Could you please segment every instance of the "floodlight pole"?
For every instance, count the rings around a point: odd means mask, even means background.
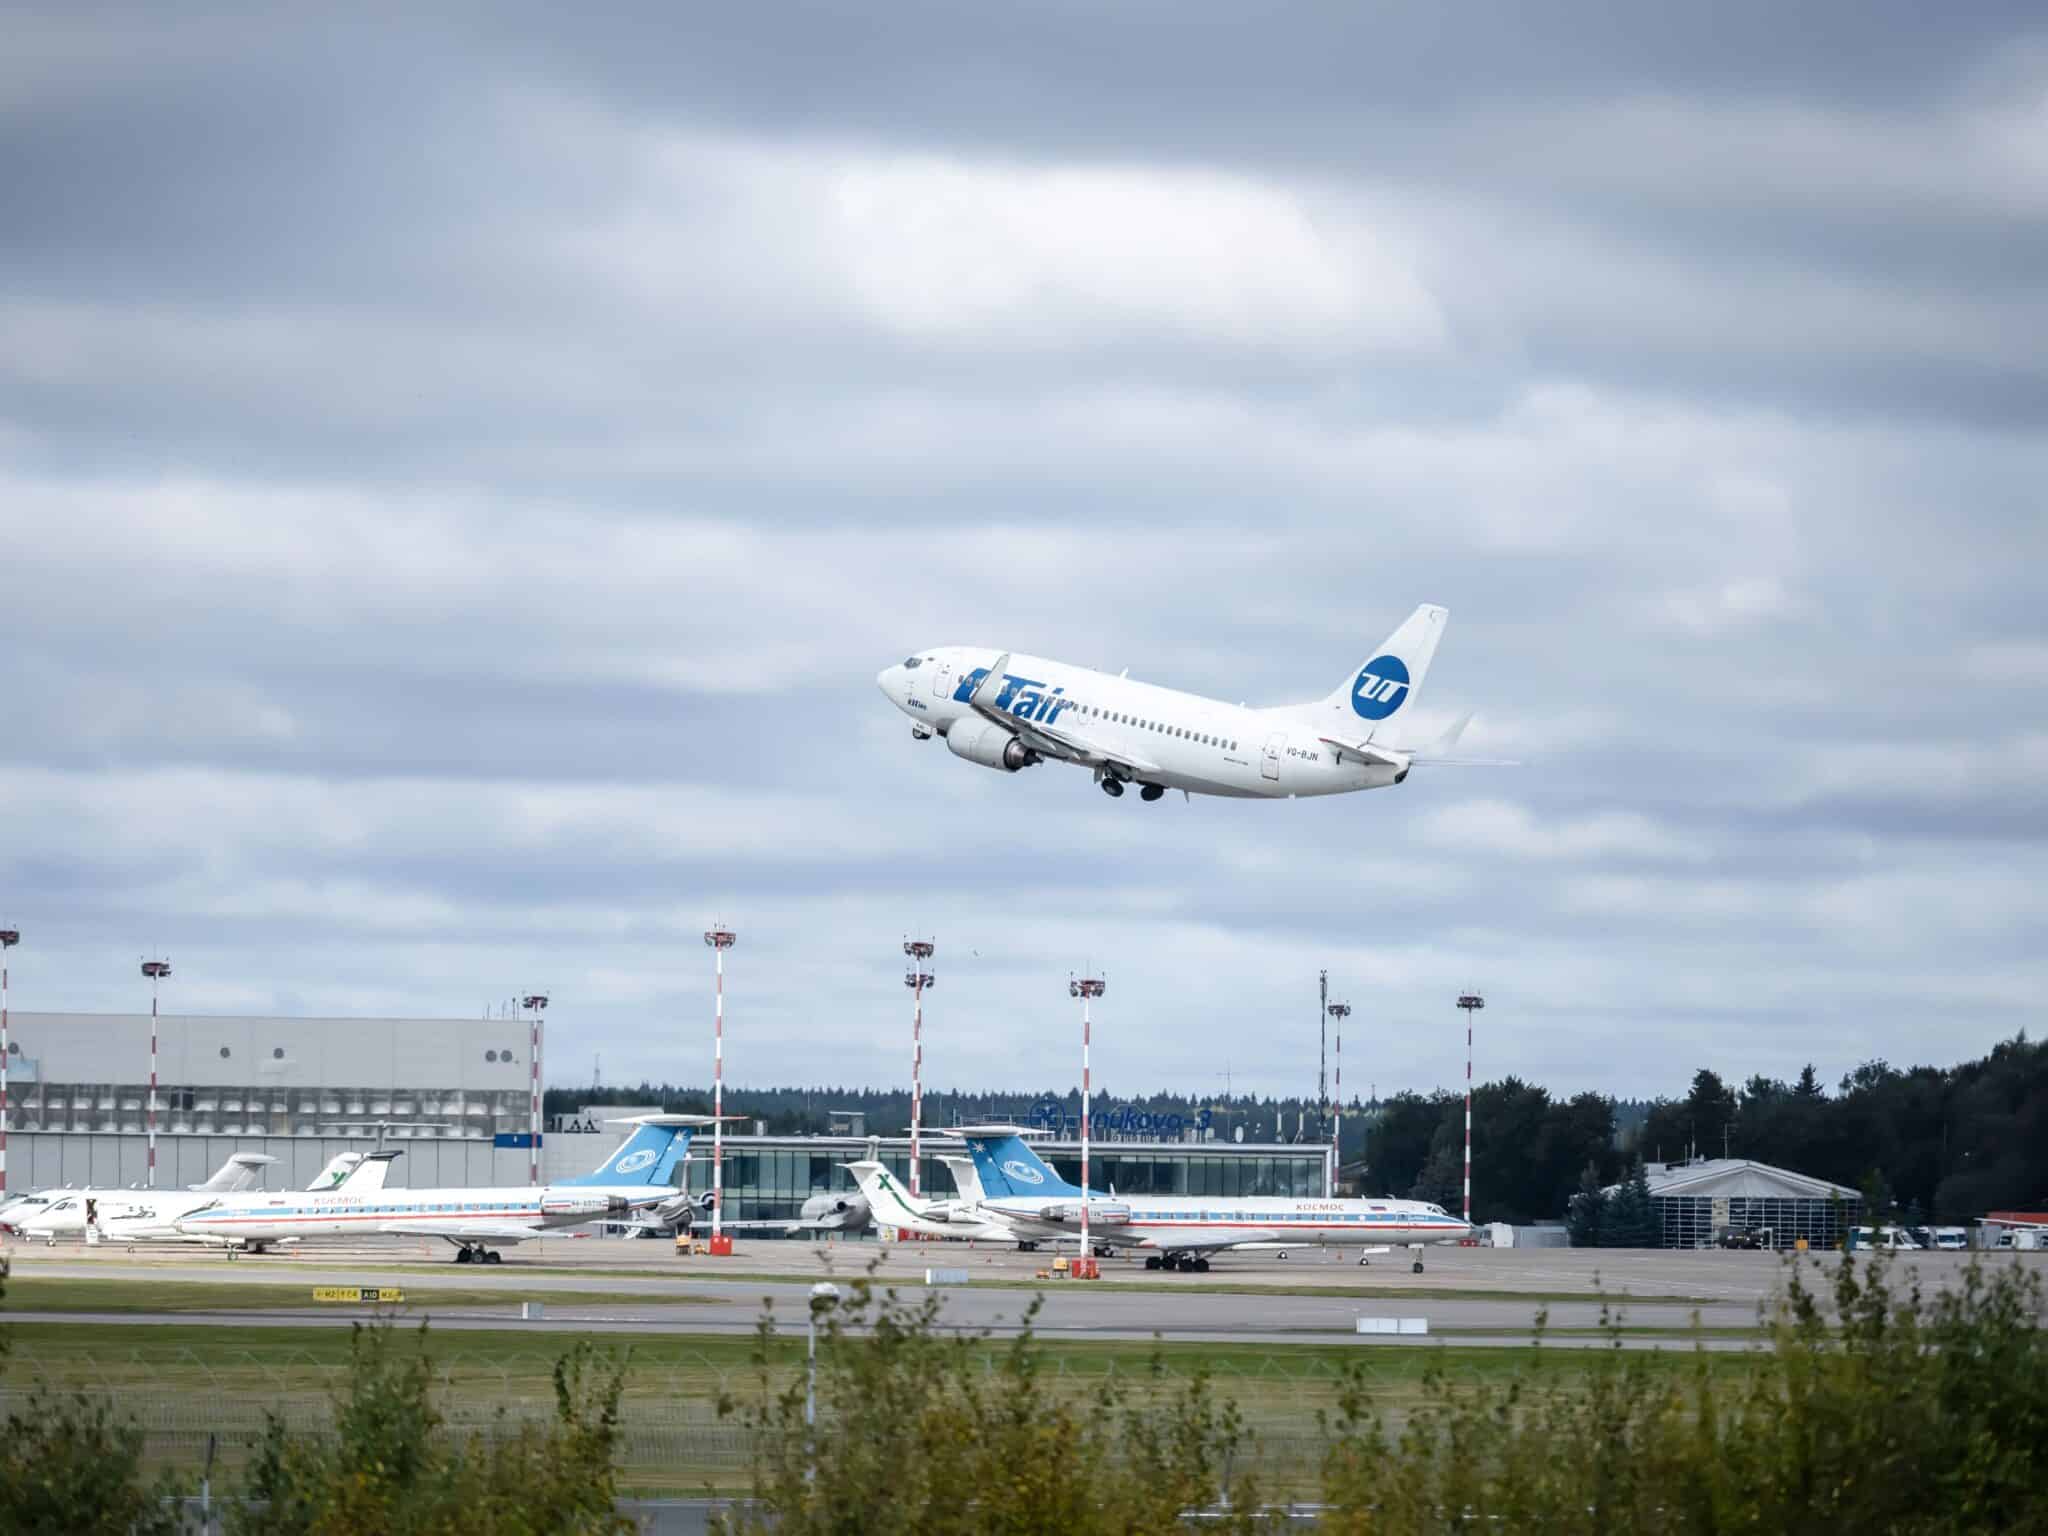
[[[1328,1002],[1327,969],[1319,971],[1319,1061],[1317,1102],[1320,1120],[1319,1133],[1327,1130],[1329,1109],[1327,1075],[1328,1037]]]
[[[8,1015],[8,974],[7,951],[20,942],[20,932],[14,929],[0,929],[0,1200],[7,1195],[6,1144],[10,1105],[8,1077],[11,1051]]]
[[[1483,997],[1476,993],[1466,993],[1457,998],[1457,1006],[1464,1011],[1467,1021],[1467,1054],[1466,1069],[1464,1175],[1463,1194],[1463,1219],[1469,1230],[1472,1218],[1471,1172],[1472,1100],[1473,1014],[1485,1006]]]
[[[1353,1010],[1348,1003],[1338,1002],[1325,1004],[1326,1016],[1335,1021],[1335,1101],[1331,1132],[1331,1161],[1328,1194],[1333,1199],[1337,1192],[1337,1183],[1341,1165],[1341,1124],[1342,1104],[1341,1081],[1341,1048],[1343,1021]]]
[[[722,1161],[723,991],[723,956],[736,942],[736,934],[728,930],[714,928],[703,933],[704,942],[715,952],[716,994],[714,1062],[712,1237],[715,1244],[722,1234]]]
[[[1081,1128],[1081,1205],[1082,1213],[1080,1254],[1083,1259],[1090,1257],[1090,1132],[1091,1082],[1090,1053],[1092,1030],[1090,1004],[1092,999],[1104,995],[1107,983],[1101,978],[1070,978],[1070,996],[1081,999],[1083,1014],[1083,1070]]]
[[[935,945],[930,940],[906,941],[901,947],[912,963],[904,982],[914,992],[912,1097],[910,1131],[910,1163],[909,1186],[911,1195],[916,1198],[921,1192],[921,1063],[922,993],[934,984],[934,976],[925,968],[935,951]]]
[[[539,1187],[541,1103],[541,1071],[542,1017],[549,1000],[546,995],[532,994],[524,997],[523,1006],[530,1016],[529,1054],[530,1074],[529,1152],[529,1181],[531,1187]]]
[[[142,962],[141,973],[152,981],[152,997],[149,1081],[147,1107],[147,1188],[154,1189],[156,1185],[157,1151],[156,1146],[156,1124],[158,1088],[159,994],[161,981],[172,973],[168,961],[155,959]]]

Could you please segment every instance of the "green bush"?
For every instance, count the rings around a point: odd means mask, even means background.
[[[1957,1287],[1927,1300],[1914,1289],[1894,1291],[1886,1267],[1844,1261],[1834,1275],[1831,1316],[1793,1262],[1768,1346],[1731,1363],[1701,1350],[1676,1370],[1668,1356],[1605,1347],[1590,1361],[1552,1349],[1513,1380],[1466,1388],[1432,1377],[1422,1406],[1396,1431],[1374,1408],[1361,1373],[1345,1384],[1323,1479],[1330,1531],[1399,1535],[1477,1527],[1525,1532],[2024,1532],[2048,1529],[2048,1350],[2042,1345],[2040,1280],[2017,1266],[1966,1269]]]
[[[764,1316],[757,1338],[757,1390],[749,1401],[724,1400],[720,1411],[754,1430],[758,1445],[752,1506],[730,1516],[727,1531],[797,1536],[906,1536],[1018,1536],[1153,1532],[1178,1529],[1182,1512],[1216,1503],[1245,1438],[1235,1407],[1217,1400],[1206,1377],[1172,1379],[1156,1355],[1143,1381],[1073,1388],[1045,1379],[1030,1308],[1019,1336],[990,1357],[988,1337],[945,1334],[936,1329],[937,1296],[912,1305],[860,1281],[844,1303],[820,1312],[816,1433],[805,1432],[805,1380],[790,1381],[773,1346],[772,1316]],[[1256,1499],[1241,1478],[1230,1490],[1241,1509]],[[1225,1517],[1213,1529],[1247,1529],[1245,1519]]]
[[[595,1372],[590,1347],[582,1343],[555,1365],[556,1415],[552,1422],[459,1439],[446,1433],[432,1393],[433,1370],[422,1327],[414,1348],[387,1325],[355,1327],[350,1370],[337,1396],[332,1437],[294,1438],[273,1415],[251,1466],[245,1501],[235,1512],[229,1528],[256,1536],[450,1536],[485,1531],[510,1536],[562,1536],[633,1531],[633,1523],[615,1513],[614,1455],[623,1371],[617,1364]]]

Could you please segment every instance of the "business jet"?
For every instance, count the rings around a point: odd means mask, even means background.
[[[322,1236],[439,1237],[455,1246],[454,1262],[500,1263],[499,1248],[541,1237],[544,1232],[650,1208],[665,1221],[689,1207],[689,1196],[669,1184],[696,1128],[713,1123],[710,1116],[657,1114],[608,1123],[634,1126],[633,1134],[590,1174],[537,1187],[490,1188],[392,1189],[353,1194],[347,1182],[334,1191],[313,1194],[221,1197],[214,1205],[178,1220],[178,1230],[190,1235],[228,1239],[236,1247],[261,1252],[269,1244]]]
[[[1365,1254],[1390,1252],[1397,1245],[1411,1250],[1413,1272],[1423,1272],[1422,1247],[1468,1237],[1470,1226],[1433,1203],[1377,1199],[1145,1195],[1109,1200],[1068,1183],[1032,1150],[1017,1127],[961,1127],[984,1192],[983,1210],[1024,1232],[1072,1238],[1080,1232],[1082,1208],[1086,1205],[1091,1243],[1101,1248],[1146,1248],[1145,1268],[1207,1272],[1210,1255],[1233,1248],[1291,1246],[1359,1247]]]
[[[42,1191],[10,1204],[4,1221],[25,1237],[54,1245],[58,1237],[82,1234],[88,1242],[97,1242],[102,1234],[101,1225],[115,1210],[184,1210],[203,1204],[218,1193],[251,1189],[259,1183],[262,1169],[278,1161],[267,1154],[235,1152],[203,1183],[185,1188],[158,1190],[90,1187],[79,1189]]]
[[[914,739],[943,738],[952,754],[984,767],[1012,773],[1050,759],[1089,770],[1106,795],[1119,798],[1135,782],[1144,801],[1157,801],[1168,790],[1243,798],[1283,798],[1334,794],[1401,784],[1415,765],[1477,764],[1450,756],[1469,716],[1432,743],[1416,743],[1405,731],[1448,618],[1447,608],[1424,604],[1328,695],[1316,702],[1254,709],[1045,658],[949,645],[911,655],[877,675],[882,693],[910,719]]]
[[[864,1160],[847,1164],[878,1224],[921,1237],[971,1242],[988,1242],[1035,1247],[1035,1242],[1022,1238],[1012,1224],[961,1201],[942,1201],[909,1194],[879,1162]]]

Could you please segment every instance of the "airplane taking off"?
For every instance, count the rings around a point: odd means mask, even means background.
[[[914,739],[942,737],[956,757],[1009,773],[1049,759],[1084,767],[1113,798],[1135,781],[1145,801],[1157,800],[1168,790],[1243,798],[1289,798],[1391,786],[1403,782],[1414,765],[1476,764],[1449,756],[1469,716],[1432,743],[1417,744],[1403,731],[1447,622],[1448,609],[1423,604],[1357,669],[1318,702],[1252,709],[1039,657],[950,645],[912,655],[876,677],[883,694],[911,719]]]

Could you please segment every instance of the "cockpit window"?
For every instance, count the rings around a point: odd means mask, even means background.
[[[922,658],[917,656],[911,656],[904,661],[903,665],[906,670],[914,670],[922,665]]]

